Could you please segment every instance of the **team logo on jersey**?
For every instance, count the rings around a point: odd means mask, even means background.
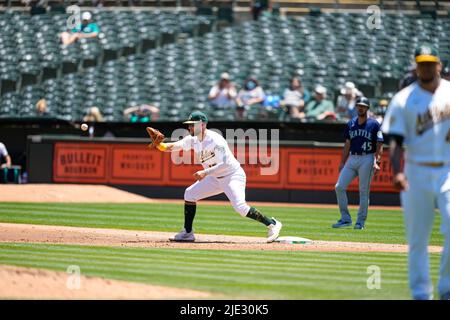
[[[365,130],[361,129],[356,129],[358,130],[351,130],[349,133],[351,139],[355,138],[356,137],[363,137],[369,140],[372,140],[372,136],[371,132],[369,132]]]
[[[438,106],[433,106],[429,108],[426,112],[417,115],[416,122],[416,131],[417,135],[421,135],[427,130],[431,128],[436,124],[450,119],[450,105],[448,102],[442,109]]]
[[[202,163],[208,161],[210,159],[214,158],[215,156],[215,155],[214,151],[203,150],[202,152],[201,150],[200,158]]]
[[[422,47],[421,48],[421,52],[420,50],[421,55],[430,55],[431,53],[431,48],[424,46]]]

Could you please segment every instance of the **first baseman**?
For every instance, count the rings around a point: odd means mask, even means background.
[[[188,120],[182,123],[188,124],[190,134],[182,139],[174,143],[160,143],[155,147],[161,151],[169,152],[182,150],[186,151],[193,150],[196,158],[201,162],[203,169],[195,173],[194,178],[198,181],[186,189],[184,194],[185,206],[184,215],[185,217],[184,228],[181,232],[175,235],[171,240],[176,241],[195,241],[194,232],[192,226],[196,211],[196,205],[199,200],[213,196],[221,193],[225,193],[232,205],[235,211],[239,213],[242,217],[247,217],[253,219],[262,223],[268,227],[268,235],[267,242],[273,242],[279,235],[282,225],[280,222],[273,218],[269,218],[265,216],[257,209],[248,205],[245,199],[246,175],[240,164],[234,156],[229,147],[225,139],[219,134],[206,128],[208,120],[205,114],[199,111],[191,113]]]
[[[11,158],[4,144],[0,142],[0,162],[2,158],[5,158],[6,163],[2,164],[1,167],[2,168],[10,167],[11,165]]]
[[[444,236],[444,248],[442,253],[438,289],[441,299],[450,300],[450,82],[439,77],[442,66],[436,49],[430,45],[423,45],[416,50],[415,55],[417,70],[418,80],[400,91],[393,97],[383,122],[382,129],[390,138],[390,151],[394,177],[393,181],[395,186],[401,190],[401,201],[404,211],[404,216],[409,252],[408,262],[409,266],[409,281],[413,299],[433,299],[433,288],[429,273],[428,241],[433,225],[435,207],[438,207],[442,217],[441,224],[441,231]],[[402,173],[400,162],[403,142],[405,146],[405,167]]]
[[[359,176],[359,190],[360,202],[357,220],[353,229],[364,229],[368,211],[370,188],[371,181],[373,174],[380,170],[379,166],[382,153],[383,137],[379,123],[374,119],[368,117],[368,110],[370,107],[370,103],[368,99],[364,97],[359,97],[356,101],[356,108],[358,115],[348,122],[344,132],[345,143],[339,168],[340,174],[335,187],[336,194],[341,216],[340,220],[331,227],[338,228],[347,227],[352,225],[352,219],[349,212],[346,190],[351,181]]]

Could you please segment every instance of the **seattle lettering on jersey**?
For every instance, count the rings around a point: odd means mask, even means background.
[[[383,142],[383,136],[380,130],[380,125],[375,119],[369,118],[362,124],[358,124],[358,117],[355,117],[347,123],[344,134],[345,139],[350,140],[350,153],[361,154],[374,153],[376,149],[377,142]]]
[[[425,113],[417,115],[416,124],[416,133],[419,135],[423,134],[426,130],[431,129],[434,125],[444,121],[450,118],[450,104],[446,104],[443,109],[436,106],[430,107]]]
[[[353,139],[355,137],[363,137],[369,140],[372,140],[372,136],[371,132],[369,132],[363,129],[358,129],[356,130],[350,130],[349,133],[351,139]]]

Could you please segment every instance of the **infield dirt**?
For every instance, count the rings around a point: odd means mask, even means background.
[[[184,243],[170,242],[169,239],[174,233],[162,232],[88,228],[59,226],[0,223],[0,242],[66,244],[100,246],[132,247],[161,248],[205,249],[214,250],[264,250],[287,251],[313,251],[346,252],[407,252],[407,246],[399,244],[390,244],[334,241],[316,241],[306,244],[266,243],[266,239],[258,237],[216,235],[198,234],[195,243]],[[430,252],[439,252],[443,249],[438,246],[429,246]]]
[[[3,299],[107,299],[185,299],[206,298],[210,296],[210,293],[192,290],[142,284],[123,281],[113,280],[96,277],[89,277],[81,275],[77,282],[72,282],[68,274],[64,272],[59,272],[13,266],[0,265],[0,298]]]

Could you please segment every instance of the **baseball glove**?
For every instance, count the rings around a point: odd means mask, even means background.
[[[147,146],[151,149],[154,149],[164,140],[165,136],[158,130],[151,127],[147,127],[146,129],[152,141],[152,143]]]

